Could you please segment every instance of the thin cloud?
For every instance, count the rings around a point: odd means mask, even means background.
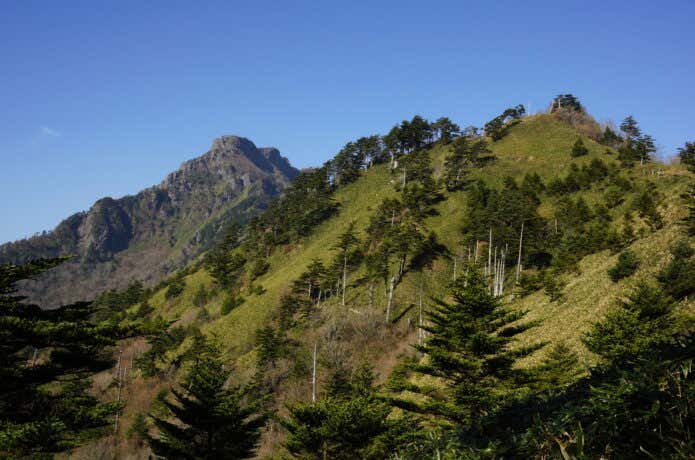
[[[56,137],[60,136],[60,132],[54,129],[44,126],[40,127],[40,132],[42,136],[52,137]]]

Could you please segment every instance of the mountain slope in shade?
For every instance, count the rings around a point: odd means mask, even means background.
[[[115,199],[107,197],[99,200],[87,211],[72,215],[59,224],[53,231],[26,239],[0,245],[0,263],[19,263],[31,259],[72,254],[75,258],[24,287],[31,300],[49,307],[91,297],[106,289],[121,288],[134,279],[151,284],[195,258],[213,242],[223,223],[232,220],[245,221],[263,209],[299,172],[274,148],[257,148],[250,140],[235,136],[224,136],[214,140],[209,151],[197,158],[185,162],[159,184],[131,196]]]

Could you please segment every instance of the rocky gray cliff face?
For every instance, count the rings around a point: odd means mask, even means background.
[[[257,148],[250,140],[235,136],[224,136],[214,140],[210,150],[201,156],[183,163],[179,169],[171,173],[159,184],[132,196],[99,199],[88,211],[71,215],[50,232],[27,239],[0,245],[0,263],[20,263],[33,258],[75,255],[72,260],[24,286],[25,293],[33,300],[50,307],[69,302],[91,298],[105,289],[120,288],[137,279],[151,284],[196,257],[212,243],[223,224],[231,219],[244,221],[261,211],[299,173],[275,148]]]

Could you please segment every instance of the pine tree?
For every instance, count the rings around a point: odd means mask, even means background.
[[[447,144],[455,137],[459,134],[461,130],[459,126],[446,117],[441,117],[432,124],[432,129],[437,133],[442,144]]]
[[[468,172],[473,168],[481,164],[483,154],[490,152],[485,141],[481,139],[473,141],[466,137],[460,137],[453,142],[451,153],[445,160],[445,170],[444,179],[447,189],[451,191],[456,190],[460,190],[465,184]]]
[[[250,400],[250,394],[246,389],[227,385],[228,376],[223,367],[218,349],[204,339],[196,341],[193,364],[183,381],[180,389],[172,389],[173,400],[164,399],[162,403],[173,419],[167,420],[155,415],[151,417],[158,432],[157,436],[148,435],[148,442],[155,455],[165,458],[200,459],[241,459],[253,456],[266,417],[258,414],[258,402]]]
[[[111,348],[121,331],[111,327],[91,324],[90,319],[96,311],[95,305],[84,302],[44,311],[39,306],[25,303],[23,297],[16,295],[16,283],[30,279],[64,262],[66,258],[36,260],[20,266],[10,264],[0,265],[0,458],[39,458],[67,450],[78,443],[100,434],[111,424],[110,417],[120,409],[117,403],[101,403],[89,393],[89,378],[96,373],[112,366]]]
[[[443,391],[432,391],[431,386],[412,384],[406,389],[424,396],[425,400],[420,403],[398,399],[394,401],[396,405],[410,411],[431,414],[465,427],[472,427],[480,417],[489,415],[501,406],[504,400],[513,396],[514,391],[522,385],[523,373],[513,366],[516,360],[538,349],[538,345],[512,349],[511,345],[518,334],[532,327],[531,323],[511,325],[524,317],[524,312],[514,312],[501,306],[498,300],[492,296],[485,280],[475,269],[471,269],[466,276],[456,282],[452,295],[455,302],[449,303],[438,300],[428,315],[428,324],[422,328],[431,335],[422,345],[415,345],[416,349],[425,355],[424,359],[409,366],[410,372],[436,378],[444,385]]]

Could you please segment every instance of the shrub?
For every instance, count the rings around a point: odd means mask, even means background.
[[[640,261],[636,255],[631,250],[623,250],[620,254],[616,265],[607,271],[613,283],[630,276],[635,273],[639,266]]]

